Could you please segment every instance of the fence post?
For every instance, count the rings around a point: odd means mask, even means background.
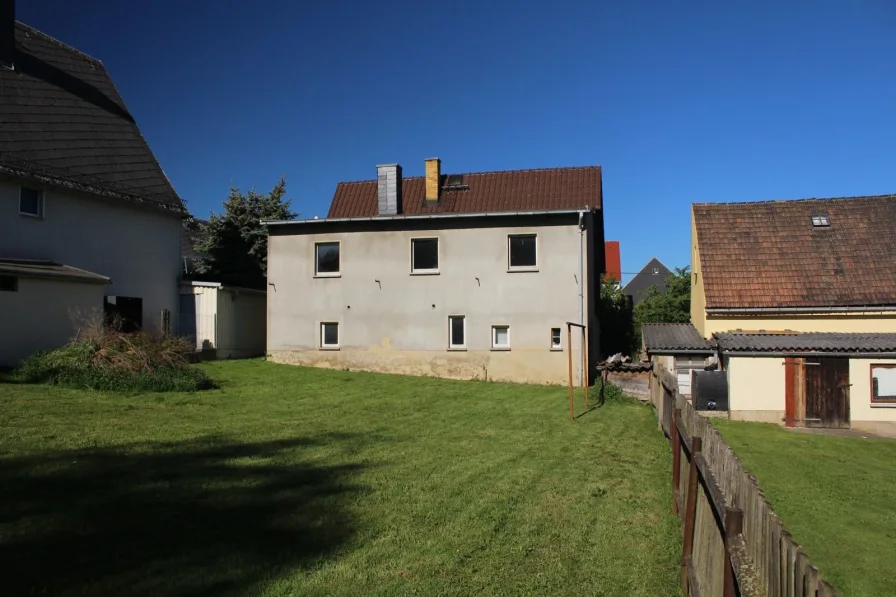
[[[695,456],[702,451],[702,438],[696,437],[691,439],[691,448],[684,520],[683,548],[681,561],[680,578],[683,595],[689,595],[688,576],[688,567],[692,554],[695,529],[698,477]]]
[[[673,456],[673,473],[672,477],[673,487],[673,513],[679,516],[679,509],[678,504],[679,498],[680,472],[681,439],[677,427],[677,423],[681,413],[680,409],[675,408],[673,414],[671,428],[671,440]]]
[[[734,572],[731,557],[730,543],[733,538],[742,532],[743,513],[741,509],[726,507],[725,511],[724,530],[724,545],[725,549],[724,572],[724,597],[736,597],[736,590]]]

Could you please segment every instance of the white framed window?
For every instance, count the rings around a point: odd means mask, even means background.
[[[332,349],[339,348],[340,344],[339,340],[339,324],[336,322],[322,322],[320,325],[320,348]]]
[[[492,349],[510,349],[510,333],[508,325],[492,325]]]
[[[557,327],[551,329],[551,345],[550,343],[551,350],[562,350],[562,343],[561,328]]]
[[[870,366],[871,374],[871,402],[872,406],[876,406],[884,405],[896,407],[896,365],[890,364],[873,364]]]
[[[314,277],[337,277],[341,275],[341,243],[338,241],[327,241],[314,243],[315,251],[315,264]]]
[[[449,316],[449,348],[458,349],[462,349],[466,347],[466,333],[465,316],[461,315],[455,315],[453,316]]]
[[[515,234],[513,235],[508,235],[508,271],[536,271],[538,264],[537,234]]]
[[[439,238],[411,238],[411,274],[437,274],[439,271]]]
[[[24,187],[20,187],[19,208],[19,213],[26,216],[38,218],[42,218],[44,214],[44,195],[42,191],[36,189],[22,186]]]

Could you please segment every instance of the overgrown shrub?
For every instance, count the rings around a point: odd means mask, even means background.
[[[118,322],[107,323],[98,315],[81,320],[76,337],[65,347],[32,355],[21,364],[16,373],[20,380],[31,383],[45,383],[76,388],[121,392],[149,392],[194,391],[212,387],[212,382],[202,370],[189,365],[186,356],[193,348],[186,339],[166,334],[156,334],[144,332],[123,333]]]

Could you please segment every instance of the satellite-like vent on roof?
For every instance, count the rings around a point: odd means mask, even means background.
[[[819,228],[830,227],[831,224],[830,219],[828,214],[813,214],[811,217],[812,227]]]
[[[452,174],[446,176],[444,186],[441,188],[450,190],[457,189],[465,189],[470,188],[463,183],[464,174]]]

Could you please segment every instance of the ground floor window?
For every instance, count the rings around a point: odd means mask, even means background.
[[[561,337],[561,328],[551,328],[551,350],[562,350]]]
[[[492,326],[492,347],[497,349],[510,348],[509,326],[505,325]]]
[[[896,404],[896,365],[892,364],[873,364],[871,367],[871,382],[872,392],[871,399],[872,403],[885,403]]]
[[[321,325],[320,339],[321,337],[321,347],[326,348],[334,348],[339,347],[339,324],[335,322],[323,322]]]
[[[465,316],[449,316],[449,348],[465,348]]]

